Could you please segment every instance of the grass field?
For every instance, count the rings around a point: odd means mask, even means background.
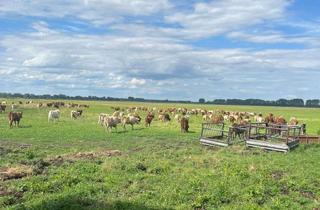
[[[7,114],[0,114],[0,171],[9,168],[29,174],[23,178],[0,181],[0,208],[9,209],[152,209],[320,209],[320,145],[302,145],[287,154],[263,151],[258,149],[246,149],[243,144],[227,148],[209,148],[200,145],[198,140],[201,126],[201,117],[192,116],[190,120],[190,132],[185,134],[180,133],[180,126],[174,121],[166,124],[155,120],[150,128],[145,128],[143,124],[135,126],[135,130],[118,128],[118,133],[107,133],[97,122],[99,113],[113,113],[111,106],[179,107],[215,109],[269,113],[269,112],[289,118],[294,116],[307,125],[308,134],[316,134],[320,128],[320,109],[235,106],[214,106],[196,105],[89,102],[77,102],[89,104],[90,108],[85,110],[84,117],[78,120],[70,120],[70,109],[63,108],[61,120],[56,123],[47,123],[47,109],[24,107],[21,128],[8,129]]]

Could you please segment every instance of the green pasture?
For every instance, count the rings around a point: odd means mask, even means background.
[[[222,106],[190,104],[162,104],[117,102],[71,101],[75,103],[91,105],[89,109],[84,109],[83,117],[74,121],[70,117],[70,109],[64,107],[58,123],[48,122],[47,117],[49,108],[38,109],[33,105],[25,105],[18,107],[23,113],[20,128],[8,128],[7,113],[0,113],[0,172],[10,168],[27,166],[33,171],[25,177],[0,181],[0,209],[150,209],[290,209],[320,209],[320,145],[301,145],[287,154],[263,151],[258,149],[246,149],[244,145],[238,145],[227,148],[209,148],[200,145],[198,140],[200,133],[202,117],[191,116],[189,133],[181,133],[179,124],[173,119],[168,123],[154,121],[149,129],[142,123],[132,130],[129,125],[125,131],[120,125],[117,132],[108,133],[97,123],[99,113],[113,113],[111,106],[128,107],[136,106],[155,107],[159,109],[169,107],[202,108],[210,110],[221,109],[229,111],[246,111],[266,114],[270,112],[288,118],[297,117],[300,123],[307,123],[307,134],[316,135],[320,129],[320,109],[241,106]],[[93,157],[75,158],[78,153],[98,154]],[[107,151],[120,150],[118,155],[100,155]],[[18,99],[9,99],[8,103],[20,101]],[[57,164],[53,161],[60,158],[64,159]],[[143,120],[146,112],[140,112]],[[32,100],[36,103],[40,100]]]

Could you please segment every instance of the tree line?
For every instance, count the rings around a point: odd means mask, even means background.
[[[198,102],[194,102],[189,100],[169,100],[167,99],[163,100],[151,99],[137,98],[130,96],[127,98],[108,97],[102,96],[104,97],[90,96],[69,96],[62,94],[54,95],[46,94],[40,95],[25,93],[26,94],[16,93],[0,93],[0,98],[12,98],[35,99],[45,99],[50,100],[58,99],[65,100],[84,100],[107,101],[128,101],[145,102],[166,103],[198,103],[205,104],[228,105],[240,105],[263,106],[275,106],[298,107],[320,107],[320,99],[310,99],[305,101],[302,99],[283,99],[273,100],[251,99],[216,99],[207,101],[203,98],[199,98]]]
[[[295,99],[284,99],[272,100],[252,99],[217,99],[210,101],[206,101],[203,99],[199,99],[199,103],[211,104],[224,105],[241,105],[262,106],[275,106],[296,107],[320,107],[320,100],[318,99],[310,99],[305,101],[302,99],[297,99],[299,98]]]

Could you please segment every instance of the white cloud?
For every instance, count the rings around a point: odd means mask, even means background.
[[[121,20],[125,15],[136,16],[143,16],[150,15],[171,7],[170,3],[166,0],[158,0],[154,1],[146,0],[67,0],[69,1],[61,0],[46,0],[36,1],[14,0],[8,1],[0,1],[0,15],[16,14],[18,15],[39,17],[74,18],[92,22],[96,24],[106,24]]]
[[[289,43],[302,44],[312,46],[320,46],[320,40],[319,36],[305,34],[291,35],[287,35],[279,32],[273,31],[266,31],[262,33],[249,33],[240,31],[236,31],[228,34],[228,37],[234,39],[251,42],[254,43],[265,43],[269,44],[280,43]]]
[[[43,36],[42,31],[34,33],[5,36],[0,42],[0,46],[6,49],[0,60],[0,65],[6,68],[6,71],[1,70],[1,81],[14,81],[23,86],[28,86],[31,91],[33,86],[35,91],[44,90],[63,93],[66,89],[72,87],[72,91],[67,94],[85,94],[101,93],[105,95],[113,94],[124,97],[135,94],[136,97],[178,98],[195,99],[200,96],[208,98],[219,97],[264,97],[269,98],[276,93],[280,97],[298,91],[305,93],[305,91],[285,88],[279,92],[279,88],[299,85],[304,87],[307,81],[308,88],[315,88],[318,83],[315,75],[319,76],[320,62],[320,49],[290,50],[264,50],[256,51],[245,49],[201,49],[180,43],[174,39],[151,37],[135,37],[96,35],[75,35],[59,33],[49,33]],[[255,89],[251,89],[256,86],[269,87],[270,89]],[[130,90],[134,87],[134,94]],[[11,74],[2,74],[9,71]],[[47,88],[41,89],[42,85]]]
[[[178,23],[182,28],[177,30],[183,33],[188,38],[200,38],[212,36],[254,25],[264,21],[278,19],[283,17],[285,9],[289,6],[292,1],[288,0],[261,0],[257,1],[247,0],[218,0],[207,3],[198,3],[194,6],[194,10],[191,12],[178,12],[175,14],[166,16],[166,20],[171,23]]]
[[[146,80],[144,79],[142,79],[132,78],[129,83],[134,86],[140,86],[146,84]]]
[[[320,65],[320,45],[316,35],[318,31],[310,25],[303,27],[307,32],[299,36],[262,28],[265,22],[272,24],[274,20],[282,24],[286,23],[286,10],[292,1],[286,0],[217,0],[190,5],[190,9],[177,10],[173,1],[163,0],[156,1],[142,0],[73,0],[69,1],[57,0],[29,1],[14,0],[0,2],[0,16],[31,16],[37,20],[25,31],[0,36],[0,82],[4,91],[8,91],[44,93],[65,93],[73,95],[81,94],[125,97],[130,96],[152,98],[197,99],[199,97],[211,98],[224,97],[246,98],[250,97],[269,98],[294,95],[309,96],[316,96],[315,91],[306,90],[317,90]],[[300,43],[308,47],[304,49],[271,49],[255,48],[254,44],[246,48],[234,48],[231,43],[225,48],[212,45],[203,47],[193,43],[216,35],[225,36],[234,40],[245,40],[251,43]],[[55,20],[94,23],[96,29],[111,30],[107,32],[67,30],[73,24],[60,28],[51,26],[57,24]],[[259,30],[255,30],[256,25],[260,25]]]

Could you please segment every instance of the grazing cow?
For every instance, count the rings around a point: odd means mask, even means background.
[[[204,121],[206,121],[210,120],[210,116],[208,114],[204,114],[202,117]]]
[[[189,126],[189,122],[188,117],[184,116],[183,116],[180,121],[181,128],[181,132],[186,133],[188,132]]]
[[[167,113],[163,113],[165,114],[159,114],[158,119],[162,121],[163,122],[167,122],[171,121],[170,115]]]
[[[293,118],[290,118],[288,125],[298,125],[299,123],[299,122],[296,117],[291,117]]]
[[[19,124],[22,117],[22,112],[10,112],[8,115],[10,129],[11,128],[13,127],[13,124],[18,127],[19,127]]]
[[[109,117],[109,115],[104,113],[100,113],[98,119],[98,125],[99,123],[102,127],[103,126],[104,120],[105,117]]]
[[[81,107],[85,108],[89,108],[89,105],[81,104],[77,106],[80,108],[83,108]]]
[[[18,105],[14,104],[12,104],[11,107],[12,110],[16,110],[18,107]]]
[[[37,106],[38,110],[39,109],[44,105],[42,103],[38,103]]]
[[[71,112],[71,117],[72,119],[76,119],[80,117],[82,115],[83,111],[84,110],[75,110],[77,111],[73,110]]]
[[[47,107],[52,107],[53,105],[53,103],[51,102],[49,103],[47,103]]]
[[[110,116],[105,116],[103,120],[103,123],[109,133],[109,128],[111,133],[112,132],[112,128],[115,128],[117,133],[117,126],[121,121],[122,120],[118,117]]]
[[[219,115],[212,116],[211,121],[211,122],[215,124],[222,123],[224,122],[224,118],[221,114]]]
[[[275,122],[274,115],[271,113],[270,113],[265,117],[265,121],[264,119],[265,123],[269,124],[270,123],[274,123]]]
[[[151,123],[154,118],[154,114],[149,112],[146,117],[145,119],[145,123],[146,127],[150,127]]]
[[[60,110],[56,109],[58,110],[50,110],[48,114],[48,122],[53,121],[54,121],[54,122],[59,120],[60,116]]]
[[[230,116],[229,119],[230,123],[232,123],[232,124],[236,122],[236,118],[234,116]]]
[[[248,122],[244,120],[240,120],[240,121],[233,123],[231,128],[232,130],[232,134],[231,134],[233,138],[239,137],[240,138],[244,138],[245,136],[246,131],[245,127],[248,126],[249,123]]]
[[[53,107],[59,109],[60,107],[58,103],[53,103]]]
[[[167,113],[165,114],[164,115],[164,122],[172,121],[171,120],[170,115]]]
[[[135,124],[139,124],[141,120],[142,119],[138,116],[126,116],[124,117],[123,117],[121,121],[122,121],[123,128],[126,129],[125,125],[127,124],[131,125],[133,131],[134,127],[132,126]]]
[[[181,120],[182,116],[180,114],[176,114],[174,117],[175,120],[177,120],[178,124]]]
[[[5,105],[0,105],[0,113],[5,112],[7,106]]]
[[[284,117],[282,116],[278,116],[280,117],[276,117],[274,120],[274,123],[278,125],[285,125],[287,123]]]
[[[263,115],[260,113],[259,112],[258,116],[255,116],[255,121],[258,123],[263,123],[264,121]]]

